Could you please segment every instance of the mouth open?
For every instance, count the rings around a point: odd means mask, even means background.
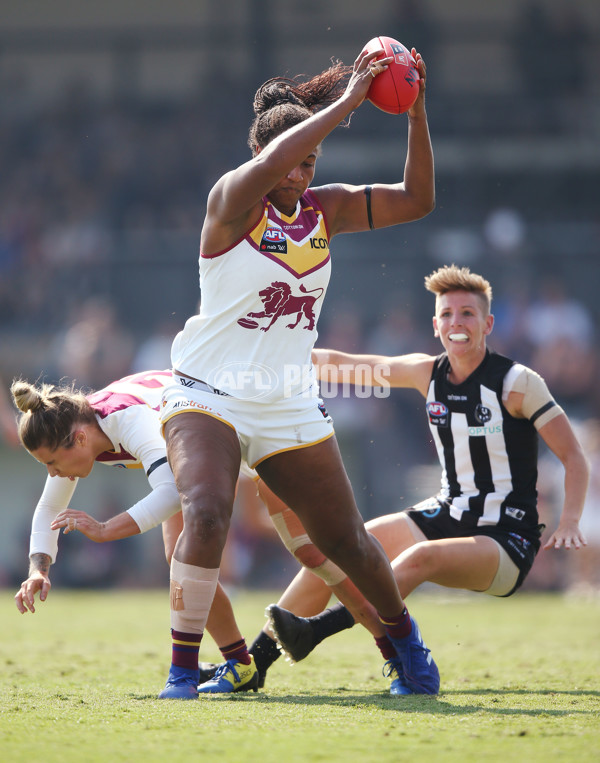
[[[449,339],[454,342],[464,342],[468,341],[468,336],[464,333],[452,333],[454,334],[449,334]]]

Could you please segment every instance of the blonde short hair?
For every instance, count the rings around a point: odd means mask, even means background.
[[[468,267],[460,268],[453,264],[449,266],[443,266],[425,278],[425,288],[436,295],[436,304],[438,298],[444,294],[455,291],[462,291],[473,292],[479,296],[487,314],[490,312],[492,299],[492,288],[489,282],[479,274],[472,273]]]

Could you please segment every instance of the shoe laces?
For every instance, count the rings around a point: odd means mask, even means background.
[[[393,658],[386,661],[382,668],[382,675],[387,678],[394,680],[400,678],[403,674],[403,670],[399,660]]]
[[[175,675],[170,675],[168,679],[168,683],[175,686],[183,685],[191,683],[196,683],[195,677],[187,671],[186,672],[182,672]]]
[[[226,673],[231,672],[234,677],[236,682],[240,683],[240,678],[238,673],[235,667],[236,662],[233,660],[228,660],[221,665],[217,670],[212,680],[216,680],[224,676]]]

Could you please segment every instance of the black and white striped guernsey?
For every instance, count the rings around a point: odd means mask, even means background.
[[[450,515],[468,527],[498,525],[509,530],[522,531],[538,524],[536,482],[537,478],[538,437],[532,421],[512,417],[502,403],[503,382],[514,361],[488,350],[482,363],[463,383],[455,385],[448,381],[450,366],[447,354],[440,355],[435,360],[427,396],[427,409],[430,428],[442,468],[442,486],[439,498],[450,504]]]

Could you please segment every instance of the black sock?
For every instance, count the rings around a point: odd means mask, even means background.
[[[259,674],[265,674],[268,668],[282,655],[275,641],[262,630],[248,650],[254,657],[255,664]]]
[[[338,603],[315,616],[307,618],[313,629],[314,641],[315,645],[319,643],[326,638],[339,632],[345,629],[351,628],[355,623],[353,616],[342,603]]]

